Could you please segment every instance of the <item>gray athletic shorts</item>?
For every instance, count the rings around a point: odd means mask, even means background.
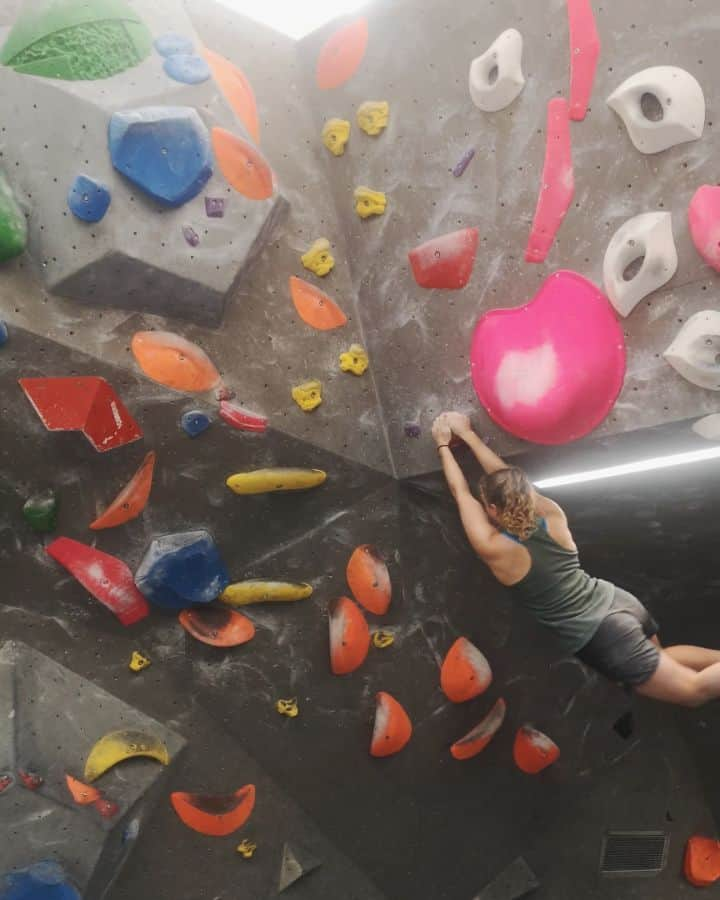
[[[611,607],[592,638],[576,655],[583,662],[593,668],[612,681],[631,687],[641,685],[650,679],[656,670],[660,659],[660,650],[649,640],[659,632],[659,627],[646,608],[631,594],[616,587]]]

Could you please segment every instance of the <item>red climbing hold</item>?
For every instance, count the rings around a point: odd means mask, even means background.
[[[376,548],[370,545],[361,545],[353,552],[347,566],[346,576],[348,584],[356,600],[367,610],[376,615],[385,615],[391,602],[391,584],[387,566]]]
[[[369,34],[367,19],[361,18],[337,30],[328,39],[320,50],[316,71],[316,81],[319,88],[325,90],[337,88],[349,80],[356,72],[363,60],[367,47]]]
[[[44,782],[43,777],[36,773],[32,772],[28,772],[19,768],[17,773],[20,780],[24,787],[32,791],[38,790]]]
[[[227,400],[220,400],[219,415],[230,426],[239,430],[258,433],[264,433],[267,429],[268,422],[266,418],[261,416],[250,413],[239,406]]]
[[[119,805],[101,795],[97,799],[93,801],[93,805],[103,818],[107,819],[112,818],[119,812]]]
[[[492,672],[487,660],[478,648],[465,638],[461,636],[451,647],[446,656],[441,669],[441,686],[448,699],[455,703],[461,703],[479,696],[488,688],[492,681]]]
[[[717,840],[700,836],[693,836],[687,842],[684,860],[684,873],[687,880],[696,887],[704,887],[709,886],[720,880],[720,844]]]
[[[506,704],[502,698],[497,701],[488,715],[473,729],[451,747],[451,755],[458,760],[467,760],[479,754],[490,742],[503,723],[506,712]]]
[[[100,791],[96,788],[82,782],[70,775],[66,773],[66,783],[69,791],[75,803],[79,805],[88,805],[96,802],[101,796]]]
[[[385,757],[395,754],[404,748],[412,736],[412,723],[406,711],[398,701],[386,692],[379,692],[376,696],[377,703],[374,727],[370,750],[370,754],[375,757]]]
[[[590,0],[567,0],[567,8],[569,24],[571,63],[570,96],[570,118],[575,121],[582,121],[585,117],[592,92],[597,64],[600,53],[600,43],[593,12]]]
[[[453,232],[433,239],[413,249],[408,255],[415,280],[420,287],[458,290],[465,287],[469,281],[472,273],[479,241],[479,230],[473,227]]]
[[[574,193],[574,177],[571,147],[568,103],[564,98],[554,98],[548,102],[546,137],[546,153],[537,206],[525,257],[527,262],[540,263],[546,259],[558,231],[570,206]]]
[[[201,51],[209,65],[213,76],[225,98],[245,127],[255,143],[260,144],[260,136],[259,119],[255,95],[250,83],[242,71],[227,59],[219,54],[206,48]]]
[[[136,518],[142,513],[148,501],[152,485],[154,468],[156,457],[155,452],[151,451],[145,457],[140,467],[128,483],[107,508],[97,519],[90,524],[90,529],[99,530],[114,527]]]
[[[295,276],[291,276],[289,281],[291,296],[297,312],[301,319],[313,328],[323,331],[334,329],[346,325],[347,317],[331,298],[313,285]]]
[[[220,796],[173,792],[170,797],[173,808],[183,823],[193,830],[202,834],[212,836],[227,836],[242,827],[249,818],[253,810],[255,802],[255,786],[249,783],[233,794],[226,796]]]
[[[361,666],[365,660],[369,651],[370,639],[369,629],[363,613],[353,601],[346,597],[342,597],[331,602],[329,610],[330,655],[332,672],[337,675],[348,674]]]
[[[698,252],[706,263],[720,273],[720,187],[713,185],[702,185],[694,194],[689,206],[688,215],[690,231],[693,242]]]
[[[519,728],[515,739],[513,755],[517,766],[524,772],[528,774],[537,774],[557,761],[560,755],[559,747],[547,736],[528,725]]]
[[[219,647],[230,647],[239,645],[249,641],[255,636],[255,628],[251,620],[245,616],[226,607],[205,606],[192,608],[181,611],[178,618],[181,625],[189,634],[198,640],[209,645]]]
[[[82,431],[97,451],[104,452],[136,440],[142,436],[142,431],[122,403],[112,387],[102,378],[94,376],[27,378],[19,379],[20,385],[47,429],[51,431]]]
[[[115,614],[123,625],[128,626],[145,618],[149,613],[149,605],[135,585],[132,573],[124,562],[116,558],[77,541],[62,537],[55,540],[46,547],[46,552],[69,571],[83,586],[92,595]]]

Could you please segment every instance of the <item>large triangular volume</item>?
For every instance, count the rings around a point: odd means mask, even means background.
[[[301,878],[318,868],[321,864],[320,860],[310,853],[302,848],[285,843],[283,849],[283,856],[281,865],[278,889],[278,895]]]

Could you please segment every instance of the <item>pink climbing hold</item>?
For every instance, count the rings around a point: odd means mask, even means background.
[[[563,444],[583,437],[599,425],[611,410],[623,385],[626,360],[624,336],[608,298],[594,285],[578,274],[570,271],[558,271],[545,280],[538,293],[528,304],[517,308],[492,310],[481,318],[474,333],[471,351],[471,373],[478,398],[494,421],[511,434],[532,442],[549,445]]]
[[[420,287],[460,290],[466,286],[472,274],[479,241],[478,229],[473,227],[457,231],[432,239],[410,251],[408,255],[414,277]]]
[[[220,417],[229,425],[235,429],[245,431],[257,433],[264,433],[267,429],[268,425],[268,421],[266,417],[251,413],[236,404],[226,400],[221,400],[219,408]]]
[[[716,270],[720,272],[720,186],[703,185],[696,192],[691,201],[688,212],[689,226],[692,239],[698,252],[706,263]]]
[[[570,206],[574,193],[574,178],[571,147],[568,105],[564,98],[555,98],[548,102],[546,137],[546,153],[537,207],[525,257],[527,262],[540,263],[545,260],[559,229]]]
[[[571,62],[570,91],[570,118],[574,121],[581,121],[585,118],[592,92],[597,64],[600,53],[600,43],[592,7],[591,0],[567,0],[567,7],[569,26]]]
[[[123,625],[129,626],[145,618],[150,610],[147,601],[136,587],[132,573],[126,564],[117,558],[77,541],[62,537],[53,541],[46,549],[47,553],[70,572],[88,592],[114,613]]]

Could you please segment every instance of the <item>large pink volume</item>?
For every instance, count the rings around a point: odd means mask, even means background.
[[[526,305],[513,309],[492,310],[481,318],[474,333],[471,351],[471,372],[476,393],[492,419],[505,430],[528,441],[551,445],[567,443],[585,436],[601,423],[612,408],[623,385],[626,360],[624,337],[609,300],[597,287],[575,272],[558,271],[546,279],[537,295]]]
[[[527,262],[540,263],[545,260],[559,229],[570,206],[574,193],[574,177],[571,146],[568,103],[564,98],[555,98],[548,102],[546,136],[546,153],[537,206],[525,257]]]
[[[689,227],[693,242],[698,252],[707,264],[716,270],[720,272],[720,187],[709,185],[703,185],[697,190],[692,199],[688,211]]]
[[[592,92],[597,64],[600,53],[600,41],[590,0],[567,0],[567,8],[569,25],[571,58],[570,99],[570,118],[575,121],[581,121],[585,118]]]

